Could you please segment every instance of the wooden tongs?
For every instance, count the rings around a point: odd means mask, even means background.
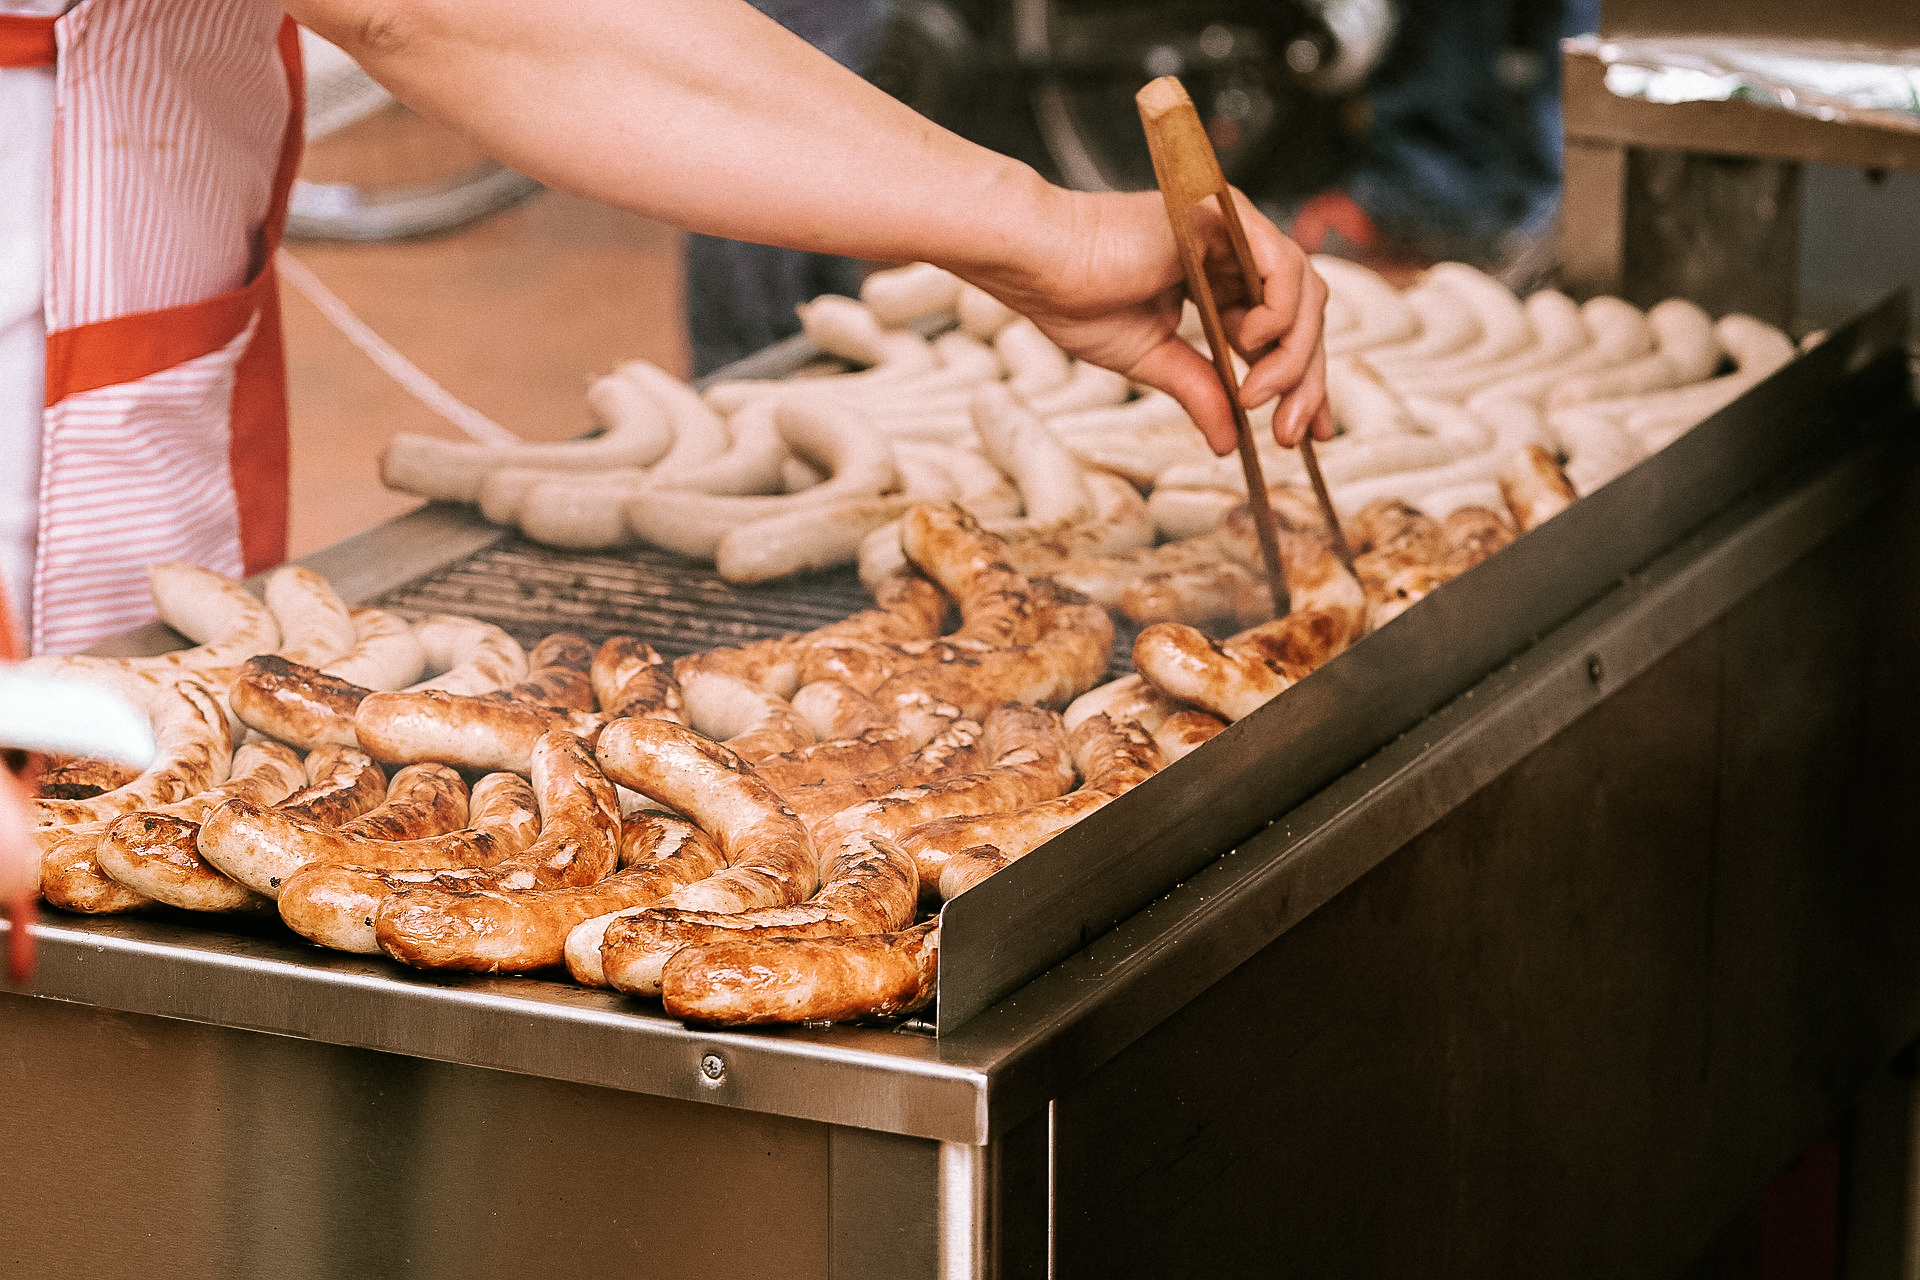
[[[1177,78],[1164,75],[1140,89],[1136,98],[1159,188],[1163,196],[1192,299],[1196,304],[1215,367],[1232,408],[1249,500],[1277,617],[1289,612],[1287,589],[1280,562],[1273,514],[1247,411],[1241,404],[1231,348],[1204,269],[1204,254],[1191,219],[1192,207],[1215,196],[1251,301],[1260,298],[1263,284],[1234,201],[1210,141],[1189,96]],[[1353,560],[1316,459],[1310,425],[1299,446],[1315,495],[1328,524],[1336,554],[1351,571]]]

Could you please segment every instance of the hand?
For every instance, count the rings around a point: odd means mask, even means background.
[[[1028,316],[1064,350],[1172,395],[1182,404],[1218,455],[1230,453],[1237,443],[1232,411],[1211,362],[1176,334],[1187,289],[1163,202],[1158,193],[1098,194],[1060,192],[1036,243],[1056,247],[1020,254],[1034,262],[1023,271],[998,267],[960,273]],[[1236,191],[1234,197],[1265,286],[1257,303],[1248,298],[1218,210],[1202,205],[1199,217],[1208,274],[1230,340],[1251,365],[1241,387],[1241,403],[1250,408],[1280,396],[1273,423],[1274,437],[1283,447],[1293,447],[1310,428],[1319,439],[1331,439],[1332,425],[1325,401],[1325,357],[1321,334],[1327,290],[1302,251]]]
[[[34,968],[34,940],[29,931],[38,894],[40,857],[33,833],[33,815],[28,789],[0,762],[0,905],[10,922],[6,969],[9,980],[17,985],[30,981]]]

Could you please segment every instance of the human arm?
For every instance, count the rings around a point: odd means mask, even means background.
[[[1173,336],[1183,292],[1173,243],[1158,196],[1074,193],[1049,185],[1030,168],[944,131],[828,59],[740,0],[585,0],[564,6],[503,0],[290,0],[291,14],[345,49],[407,104],[460,130],[501,161],[555,186],[706,233],[870,260],[934,262],[981,286],[1027,315],[1068,351],[1175,394],[1220,451],[1232,445],[1231,414],[1207,362]],[[1323,291],[1299,250],[1256,214],[1248,227],[1267,278],[1263,306],[1227,306],[1230,330],[1244,350],[1259,353],[1242,396],[1251,404],[1286,393],[1275,434],[1290,443],[1324,402],[1316,362]],[[1239,292],[1225,277],[1215,287],[1226,300]]]

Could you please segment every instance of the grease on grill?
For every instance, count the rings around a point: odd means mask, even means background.
[[[564,552],[511,536],[369,602],[413,618],[435,613],[465,614],[498,625],[527,646],[555,630],[575,631],[596,644],[614,634],[636,635],[669,657],[829,624],[871,605],[871,599],[851,567],[748,586],[727,583],[707,565],[648,547],[611,552]],[[1117,616],[1113,675],[1130,672],[1134,628]]]

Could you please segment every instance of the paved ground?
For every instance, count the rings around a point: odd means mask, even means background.
[[[632,215],[549,190],[478,225],[437,239],[383,245],[295,244],[288,247],[371,327],[459,398],[526,438],[548,440],[575,435],[592,425],[582,395],[592,377],[624,359],[646,358],[684,377],[688,361],[682,314],[682,275],[677,231]],[[398,430],[460,435],[404,391],[356,349],[293,288],[283,285],[292,408],[293,461],[291,555],[299,556],[413,507],[415,500],[386,490],[376,474],[379,451]],[[316,151],[309,168],[334,181],[356,168],[385,177],[394,168],[392,139],[375,130]]]

